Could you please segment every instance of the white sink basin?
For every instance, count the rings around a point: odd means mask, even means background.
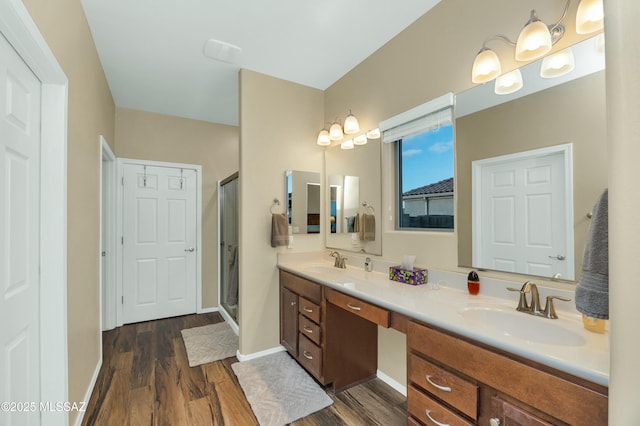
[[[571,346],[580,346],[586,343],[585,338],[576,331],[569,328],[558,320],[553,320],[531,315],[511,309],[499,307],[485,307],[475,306],[465,308],[459,311],[460,315],[466,320],[476,325],[493,329],[503,335],[530,342],[550,345]]]

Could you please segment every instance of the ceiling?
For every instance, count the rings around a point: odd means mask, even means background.
[[[99,56],[116,106],[165,114],[230,125],[238,125],[239,96],[238,70],[244,68],[322,90],[327,88],[434,6],[441,0],[326,0],[320,1],[294,0],[82,0],[83,5]],[[242,51],[237,61],[231,64],[203,56],[204,43],[209,39],[215,39],[240,47]]]

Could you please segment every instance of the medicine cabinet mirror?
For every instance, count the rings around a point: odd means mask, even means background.
[[[292,170],[287,170],[285,174],[286,202],[286,210],[290,226],[291,225],[293,234],[320,234],[321,212],[320,204],[321,198],[320,183],[320,173]]]

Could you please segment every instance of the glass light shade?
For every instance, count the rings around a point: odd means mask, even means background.
[[[345,149],[345,150],[354,148],[354,141],[351,139],[341,143],[341,149]]]
[[[604,19],[603,0],[581,0],[578,6],[576,14],[576,32],[579,34],[588,34],[604,29]]]
[[[370,130],[366,133],[366,137],[369,139],[377,139],[381,136],[379,128],[374,129]]]
[[[472,69],[472,82],[477,83],[485,83],[495,78],[501,74],[501,66],[500,61],[496,53],[490,49],[485,48],[479,52],[474,61]]]
[[[326,129],[323,129],[319,132],[317,140],[317,145],[324,146],[329,146],[331,143],[331,141],[329,133]]]
[[[519,90],[523,87],[523,80],[522,75],[519,69],[515,69],[515,70],[500,76],[496,78],[494,90],[496,94],[503,95],[513,93]]]
[[[340,123],[336,122],[334,122],[331,126],[329,132],[331,141],[332,140],[338,140],[342,139],[344,135]]]
[[[362,134],[354,138],[354,140],[353,140],[355,145],[364,145],[368,143],[367,136],[364,134]]]
[[[540,76],[544,78],[555,78],[566,74],[572,71],[575,67],[575,62],[574,55],[571,48],[567,48],[552,55],[546,56],[543,60],[541,65]]]
[[[357,120],[355,116],[354,115],[350,113],[346,118],[344,124],[344,133],[347,134],[355,134],[355,133],[359,132],[359,125]]]
[[[542,21],[532,18],[532,20],[524,27],[519,36],[516,44],[515,59],[519,61],[528,61],[537,59],[548,53],[552,47],[552,43],[551,34],[548,28]]]

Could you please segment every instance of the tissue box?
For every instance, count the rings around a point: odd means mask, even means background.
[[[426,284],[428,279],[428,270],[426,269],[415,268],[412,270],[403,269],[401,266],[391,266],[389,269],[389,279],[395,281],[412,285]]]

